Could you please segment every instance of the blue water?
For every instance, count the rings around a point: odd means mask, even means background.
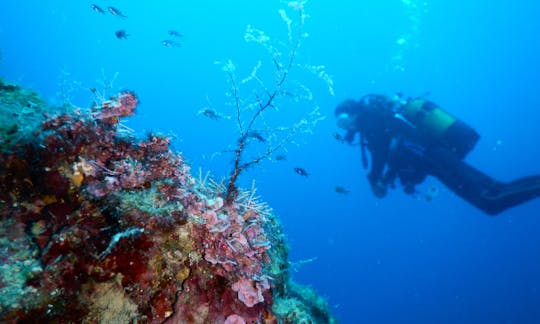
[[[431,177],[419,189],[425,191],[434,185],[440,192],[432,201],[410,198],[397,189],[382,201],[374,198],[367,183],[358,148],[340,144],[331,136],[336,130],[332,111],[340,101],[373,92],[388,94],[398,90],[412,96],[424,94],[474,127],[483,137],[466,161],[502,181],[540,172],[540,147],[538,143],[540,66],[540,4],[536,1],[436,1],[398,0],[354,1],[350,0],[310,1],[306,5],[308,38],[303,39],[297,62],[308,65],[324,65],[333,78],[335,95],[330,95],[324,82],[301,72],[295,77],[314,91],[314,100],[306,105],[317,105],[327,118],[316,125],[312,135],[299,135],[298,143],[287,146],[287,162],[265,162],[241,177],[241,186],[249,187],[255,178],[260,196],[271,205],[282,222],[290,245],[290,260],[298,263],[293,274],[297,281],[310,285],[328,299],[334,313],[342,323],[540,323],[540,198],[491,218],[454,195]],[[3,1],[0,12],[0,76],[39,91],[50,103],[59,104],[66,100],[83,107],[91,105],[90,87],[103,88],[96,80],[114,80],[113,89],[134,89],[141,101],[137,116],[124,123],[141,135],[150,130],[177,135],[174,144],[192,164],[194,172],[211,170],[216,178],[227,176],[230,169],[230,155],[223,154],[211,159],[212,153],[231,148],[236,131],[232,120],[212,121],[196,113],[209,102],[223,114],[233,115],[225,93],[228,88],[226,74],[213,62],[233,60],[239,78],[247,76],[259,59],[265,68],[271,65],[260,46],[243,40],[247,24],[263,30],[273,39],[286,41],[288,31],[276,10],[286,6],[278,1],[263,0],[239,1],[96,1],[100,7],[116,6],[128,17],[124,19],[93,11],[89,1]],[[183,34],[180,47],[164,47],[161,42],[171,38],[167,33],[171,28]],[[279,109],[277,119],[285,125],[293,124],[292,104]],[[307,179],[294,173],[293,167],[301,166],[311,174]],[[132,35],[126,40],[115,39],[115,31],[122,29]],[[337,194],[333,188],[338,185],[351,190],[348,195]]]

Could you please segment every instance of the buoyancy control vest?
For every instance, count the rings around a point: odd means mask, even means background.
[[[438,143],[444,145],[454,151],[458,157],[463,158],[472,150],[480,137],[478,133],[471,127],[444,110],[436,104],[430,101],[420,98],[416,98],[407,101],[402,107],[399,114],[414,127],[417,129],[421,136],[429,144]]]

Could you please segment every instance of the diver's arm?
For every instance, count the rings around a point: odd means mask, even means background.
[[[385,172],[382,178],[382,183],[384,183],[386,185],[392,187],[390,188],[395,188],[395,180],[397,179],[398,175],[398,170],[388,167]]]
[[[371,160],[371,167],[367,177],[374,194],[379,198],[385,197],[387,190],[387,183],[384,182],[384,172],[387,165],[390,153],[390,148],[392,137],[394,133],[393,118],[393,112],[387,107],[380,107],[373,107],[365,113],[364,118],[369,121],[362,125],[364,138],[367,143],[367,148],[370,152]]]
[[[383,179],[383,173],[388,160],[389,152],[390,139],[385,136],[379,136],[370,140],[368,137],[368,148],[371,153],[371,168],[369,173],[367,177],[372,189],[374,194],[379,198],[381,198],[385,196],[387,192],[387,183]]]
[[[354,141],[357,131],[347,131],[343,139],[346,143],[351,145]]]

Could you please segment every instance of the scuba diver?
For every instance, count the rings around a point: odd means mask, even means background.
[[[358,100],[346,100],[336,107],[335,112],[338,127],[347,130],[343,140],[351,145],[354,141],[357,133],[360,135],[360,143],[363,167],[368,168],[366,149],[370,151],[371,165],[367,178],[376,197],[383,198],[387,193],[388,187],[395,188],[395,182],[398,178],[406,194],[416,194],[415,186],[424,181],[428,175],[435,177],[456,194],[489,215],[495,215],[510,208],[540,196],[540,175],[525,177],[506,183],[494,179],[462,161],[474,147],[480,137],[474,129],[442,109],[436,104],[422,98],[404,98],[401,94],[391,98],[383,95],[369,94]]]

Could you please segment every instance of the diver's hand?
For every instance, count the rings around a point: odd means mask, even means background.
[[[387,187],[382,181],[379,181],[372,183],[371,187],[374,194],[377,198],[382,198],[386,196],[387,192]]]
[[[354,131],[352,131],[348,130],[343,139],[347,144],[352,145],[353,142],[355,138],[356,132]]]
[[[373,192],[376,197],[381,198],[385,197],[387,193],[387,185],[383,180],[378,177],[372,172],[370,172],[367,176],[369,182],[371,186]]]

